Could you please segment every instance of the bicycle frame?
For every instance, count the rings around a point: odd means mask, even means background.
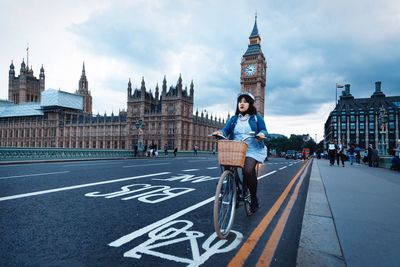
[[[222,175],[223,171],[227,170],[231,171],[233,175],[235,178],[235,183],[238,190],[239,196],[239,201],[245,201],[246,197],[249,197],[249,195],[246,196],[247,187],[246,185],[245,178],[242,172],[240,175],[240,171],[238,171],[242,169],[238,167],[226,166],[220,165]]]

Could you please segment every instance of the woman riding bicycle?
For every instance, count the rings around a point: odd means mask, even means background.
[[[237,102],[237,108],[234,116],[229,119],[222,130],[214,132],[213,135],[222,135],[227,137],[232,140],[243,140],[247,133],[252,131],[256,133],[255,137],[248,138],[246,142],[248,145],[243,172],[247,188],[249,189],[251,197],[251,212],[253,213],[259,209],[259,205],[257,195],[257,188],[256,165],[258,162],[263,163],[267,155],[267,150],[264,144],[263,140],[268,134],[263,117],[257,114],[257,111],[254,105],[255,99],[251,93],[246,92],[242,92],[238,95]]]

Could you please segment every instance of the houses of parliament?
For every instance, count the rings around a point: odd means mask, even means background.
[[[196,144],[200,150],[212,151],[216,142],[206,135],[223,127],[225,123],[224,119],[218,118],[193,110],[195,88],[192,80],[188,88],[183,86],[183,79],[179,76],[175,86],[168,86],[167,79],[164,75],[161,87],[156,86],[154,94],[146,88],[145,81],[142,77],[141,87],[133,89],[130,79],[126,88],[127,99],[127,109],[116,114],[106,115],[92,115],[92,97],[89,88],[84,63],[79,81],[78,90],[74,93],[51,89],[45,89],[45,71],[43,65],[40,70],[39,79],[35,77],[32,69],[23,60],[17,77],[14,62],[10,62],[9,75],[8,100],[0,100],[0,147],[64,148],[119,149],[132,149],[138,144],[145,146],[155,146],[159,149],[165,149],[192,150]],[[242,57],[241,66],[241,90],[251,92],[256,97],[257,109],[263,115],[266,77],[266,61],[261,48],[256,19],[249,40],[248,48]]]

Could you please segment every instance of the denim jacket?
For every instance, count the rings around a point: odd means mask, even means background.
[[[251,115],[248,121],[250,125],[250,128],[254,131],[256,135],[261,132],[262,133],[267,137],[268,135],[268,131],[267,131],[264,119],[260,115],[256,115]],[[226,135],[229,139],[233,140],[233,135],[234,129],[237,123],[238,117],[238,115],[234,115],[234,116],[230,118],[222,130],[221,130],[224,134],[225,137]],[[257,120],[256,117],[256,116],[257,116]]]

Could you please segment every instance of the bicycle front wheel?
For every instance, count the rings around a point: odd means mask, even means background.
[[[234,175],[232,171],[226,170],[222,174],[217,185],[214,203],[214,228],[216,233],[219,238],[223,239],[227,237],[232,227],[235,213],[236,199],[236,183]]]

